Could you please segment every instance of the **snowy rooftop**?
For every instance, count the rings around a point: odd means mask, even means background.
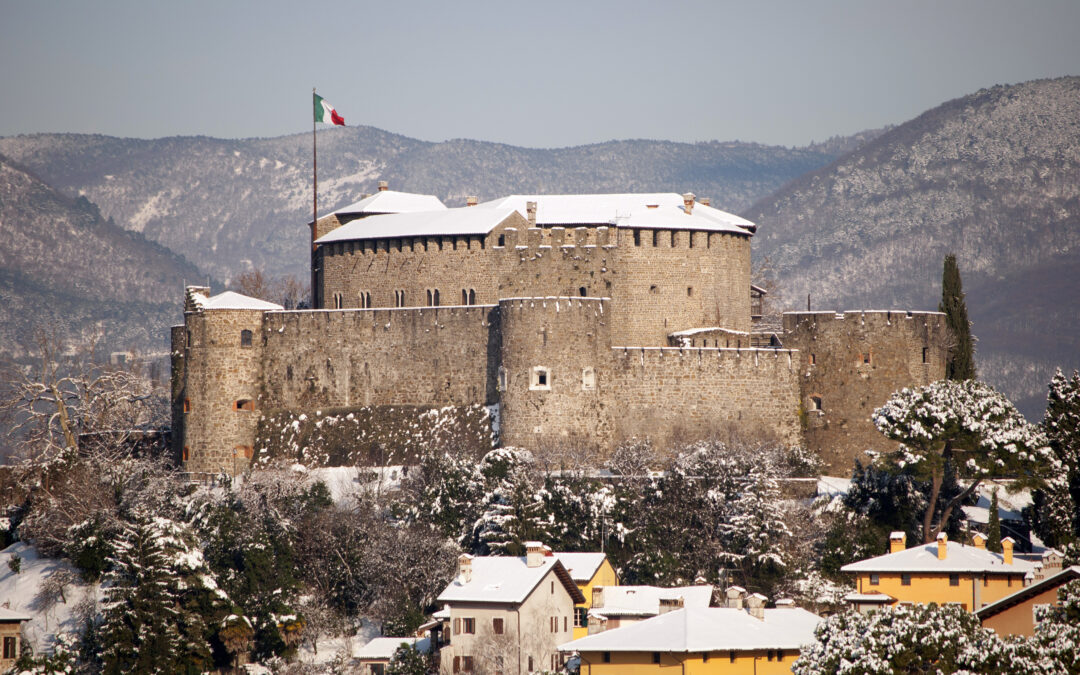
[[[383,190],[362,199],[354,203],[336,210],[332,214],[336,215],[357,214],[380,214],[443,210],[447,208],[438,198],[432,195],[427,195],[401,192],[389,190]]]
[[[370,641],[357,652],[356,657],[360,659],[384,659],[389,660],[397,649],[404,643],[414,647],[418,651],[422,653],[428,653],[430,645],[430,639],[426,637],[422,638],[412,637],[377,637]]]
[[[560,645],[560,651],[679,652],[768,649],[797,649],[813,640],[815,627],[824,619],[801,608],[764,609],[764,620],[754,618],[744,609],[691,607],[674,611],[627,626],[605,631]]]
[[[749,234],[754,224],[736,215],[697,202],[689,215],[685,213],[683,196],[673,193],[625,193],[621,194],[547,195],[513,195],[480,204],[475,209],[514,209],[526,216],[527,202],[537,202],[536,222],[540,226],[557,226],[594,224],[647,229],[685,229],[715,231]]]
[[[513,209],[481,209],[474,207],[447,209],[443,206],[442,210],[377,215],[352,221],[330,232],[317,240],[317,244],[355,240],[426,236],[485,235],[513,213]]]
[[[478,556],[471,560],[471,580],[466,582],[460,575],[454,578],[437,598],[438,603],[470,602],[521,603],[543,579],[554,568],[557,574],[561,571],[560,579],[572,596],[582,597],[578,602],[585,601],[557,557],[547,555],[537,567],[528,567],[526,557]]]
[[[31,620],[32,618],[30,614],[11,610],[0,606],[0,622],[27,621]]]
[[[982,621],[1009,608],[1027,600],[1049,589],[1058,587],[1080,577],[1080,566],[1072,566],[1065,568],[1057,574],[1022,588],[1015,592],[981,608],[975,612]]]
[[[844,596],[844,600],[848,602],[871,603],[891,603],[896,599],[891,596],[881,593],[863,593],[853,592]]]
[[[1034,564],[1014,557],[1012,565],[1005,565],[1002,554],[950,541],[948,541],[945,560],[939,560],[937,555],[938,543],[917,545],[898,552],[883,555],[843,566],[841,570],[845,572],[934,572],[945,573],[976,572],[1024,574],[1034,569]]]
[[[671,588],[663,588],[652,586],[603,586],[603,605],[590,610],[588,614],[596,616],[654,616],[659,614],[661,598],[667,600],[682,598],[685,607],[708,608],[712,597],[713,589],[712,585],[701,585]]]
[[[195,293],[192,297],[196,305],[203,310],[220,309],[267,310],[284,310],[283,306],[273,303],[230,291],[226,291],[217,295],[207,298]]]
[[[605,553],[591,552],[557,552],[553,555],[560,561],[570,574],[571,578],[577,583],[586,583],[591,580],[606,558]]]

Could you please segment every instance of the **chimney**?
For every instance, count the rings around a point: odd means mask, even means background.
[[[793,600],[789,598],[785,598],[781,599],[778,599],[775,603],[776,608],[785,609],[790,609],[795,607],[795,604]]]
[[[940,560],[945,560],[947,556],[947,546],[948,540],[947,535],[944,531],[938,534],[936,539],[937,543],[937,558]]]
[[[894,531],[890,533],[890,553],[894,553],[905,550],[906,546],[906,533],[902,531]]]
[[[362,193],[360,197],[361,200],[366,199],[372,196],[371,193]]]
[[[1004,564],[1009,565],[1013,565],[1013,548],[1016,541],[1011,537],[1006,537],[1001,541],[1002,547]]]
[[[746,604],[748,613],[753,617],[759,620],[764,620],[764,610],[767,597],[759,593],[755,593],[746,598]]]
[[[702,205],[707,206],[711,206],[711,198],[707,197],[702,197],[699,201]]]
[[[461,583],[469,583],[472,579],[472,564],[473,556],[468,554],[461,554],[458,559],[459,578]]]
[[[680,596],[681,597],[669,598],[660,598],[659,603],[659,614],[662,615],[675,610],[682,609],[684,606],[684,598]]]
[[[539,567],[544,563],[545,551],[545,547],[541,542],[533,541],[526,541],[525,545],[527,553],[526,557],[527,567],[532,568]]]
[[[743,608],[744,599],[746,598],[746,591],[744,588],[737,586],[729,586],[725,592],[725,607],[739,609]]]
[[[602,586],[592,587],[591,604],[591,608],[604,608],[604,587]]]
[[[388,182],[386,181],[379,181],[378,184],[378,189],[380,192],[389,190],[388,189]]]
[[[691,215],[695,198],[695,196],[692,192],[683,194],[684,206],[684,211],[687,215]]]
[[[478,203],[478,196],[468,196],[466,199],[466,206],[469,207],[476,206]]]
[[[526,212],[529,228],[536,227],[537,217],[537,203],[534,201],[528,201],[526,204]]]
[[[972,538],[973,544],[976,549],[982,550],[986,550],[986,544],[988,537],[981,533],[976,533]]]

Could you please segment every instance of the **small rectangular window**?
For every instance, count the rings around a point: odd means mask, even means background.
[[[14,659],[18,658],[16,642],[16,638],[11,636],[5,636],[3,640],[3,659]]]
[[[634,230],[633,233],[634,246],[641,246],[641,230]]]
[[[493,618],[493,630],[494,634],[498,635],[502,635],[504,631],[504,618]]]
[[[901,577],[901,581],[902,585],[907,586],[911,586],[911,578],[912,578],[910,573],[902,573]]]
[[[950,586],[960,586],[960,574],[949,574],[949,580]]]
[[[652,655],[652,662],[655,664],[660,664],[661,660],[661,656],[660,652],[653,652]]]
[[[736,659],[736,652],[732,650],[733,651],[729,651],[729,662],[730,662],[734,663]]]
[[[574,614],[574,627],[587,627],[588,623],[587,612],[589,611],[584,607],[575,607]]]
[[[242,348],[250,348],[252,345],[252,331],[246,329],[241,331],[240,344]]]
[[[465,634],[475,634],[475,618],[462,618],[462,632]]]
[[[922,348],[922,363],[926,364],[927,362],[928,364],[928,349],[929,348],[926,347]]]
[[[606,663],[610,663],[611,661],[611,653],[612,652],[606,651],[602,653],[602,662]]]
[[[462,656],[462,670],[465,672],[472,672],[474,669],[473,656]]]
[[[880,581],[880,575],[875,573],[870,574],[869,583],[871,585],[879,585]]]
[[[191,404],[190,399],[185,398],[183,401],[183,413],[190,413],[191,409]]]

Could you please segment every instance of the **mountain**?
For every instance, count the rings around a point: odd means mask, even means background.
[[[35,327],[60,326],[66,335],[76,335],[99,324],[105,331],[105,344],[113,349],[159,349],[167,343],[167,327],[181,315],[181,289],[184,281],[202,281],[206,278],[194,265],[138,233],[127,231],[101,216],[96,206],[83,197],[66,197],[7,157],[0,156],[0,349],[6,357],[23,358],[34,341]]]
[[[143,140],[90,135],[49,134],[0,138],[0,151],[37,173],[55,187],[72,196],[82,196],[99,205],[104,216],[185,256],[209,273],[224,280],[251,265],[276,273],[305,274],[307,263],[307,224],[312,214],[311,173],[312,139],[310,134],[236,140],[190,137]],[[871,131],[856,137],[831,139],[822,145],[799,149],[737,142],[680,143],[640,140],[618,141],[559,149],[534,149],[468,140],[427,143],[369,127],[336,127],[318,130],[320,214],[360,199],[362,193],[375,191],[379,179],[388,181],[393,189],[435,194],[451,205],[462,205],[469,194],[485,199],[517,192],[567,192],[689,191],[712,198],[713,204],[731,211],[744,208],[799,175],[829,163],[842,152],[878,133]]]
[[[945,103],[885,133],[828,165],[798,178],[741,213],[759,225],[754,245],[757,259],[768,258],[781,287],[784,303],[791,309],[804,309],[808,293],[814,309],[889,308],[937,309],[943,256],[953,251],[958,257],[977,346],[980,375],[1006,392],[1031,419],[1041,419],[1047,384],[1055,366],[1071,369],[1080,365],[1080,76],[989,88]]]

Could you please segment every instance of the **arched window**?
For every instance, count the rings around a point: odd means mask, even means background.
[[[467,289],[462,289],[462,300],[461,304],[463,305],[467,305],[469,304],[468,299],[468,293]]]
[[[433,294],[433,306],[440,306],[440,295],[438,289],[434,289]]]
[[[433,294],[431,289],[427,289],[426,293],[427,299],[427,305],[429,306],[433,306]]]
[[[476,294],[475,289],[470,289],[468,297],[468,305],[476,305]]]
[[[252,331],[246,329],[241,331],[240,338],[240,346],[243,348],[250,348],[252,345],[252,338],[253,336]]]
[[[587,391],[595,390],[596,386],[596,376],[594,368],[590,367],[584,367],[582,373],[582,390]]]

